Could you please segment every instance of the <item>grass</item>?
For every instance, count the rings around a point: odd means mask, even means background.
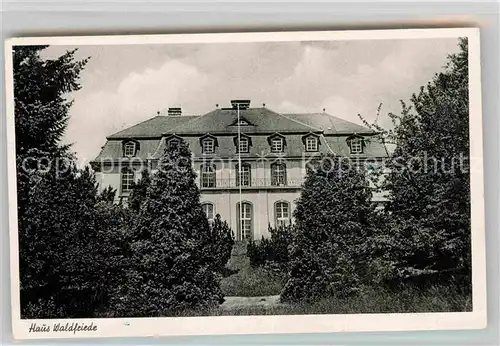
[[[409,286],[398,291],[392,291],[377,287],[364,287],[358,295],[347,298],[330,297],[313,303],[284,304],[279,302],[279,295],[286,282],[284,275],[273,273],[261,268],[252,268],[246,255],[246,244],[236,244],[227,267],[233,274],[222,279],[221,287],[226,297],[226,302],[218,308],[208,311],[198,313],[195,315],[280,315],[378,313],[403,313],[472,311],[472,299],[470,294],[459,292],[452,285],[435,285],[425,289],[420,289]]]
[[[228,263],[227,267],[229,271],[234,272],[234,274],[227,276],[221,280],[221,288],[225,296],[249,297],[266,296],[279,295],[286,281],[286,277],[282,274],[270,272],[261,268],[252,268],[246,255],[246,245],[239,243],[234,247],[231,258]]]
[[[373,288],[366,288],[360,295],[348,298],[337,298],[333,297],[321,300],[314,303],[306,303],[286,304],[280,303],[277,296],[273,296],[254,298],[248,298],[248,304],[240,297],[228,297],[228,301],[219,307],[210,310],[193,312],[183,312],[176,316],[213,316],[236,315],[297,315],[320,314],[355,314],[378,313],[413,313],[436,312],[457,312],[472,311],[472,302],[470,294],[458,293],[446,286],[435,286],[425,290],[419,290],[408,288],[398,292],[391,292],[383,289]]]
[[[271,273],[261,268],[246,268],[241,270],[237,273],[222,279],[221,284],[221,288],[225,296],[238,296],[247,297],[264,296],[279,295],[286,281],[284,275],[276,274]]]

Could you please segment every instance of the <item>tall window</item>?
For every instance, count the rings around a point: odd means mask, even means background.
[[[214,219],[214,205],[210,203],[206,203],[202,204],[203,211],[204,211],[207,218],[210,224],[212,224]]]
[[[203,140],[202,145],[202,152],[207,154],[214,153],[214,151],[215,145],[214,140],[209,138],[210,139],[207,139]]]
[[[202,165],[200,170],[201,172],[201,187],[204,188],[211,188],[216,186],[216,178],[215,167],[210,165]]]
[[[273,163],[271,166],[271,185],[276,186],[285,185],[287,184],[286,171],[286,165],[283,163]]]
[[[247,202],[243,202],[240,206],[239,202],[237,205],[238,219],[238,240],[252,240],[252,221],[253,213],[251,204]]]
[[[271,141],[271,152],[283,152],[283,139],[281,138],[273,138]]]
[[[126,142],[124,146],[124,156],[129,157],[135,156],[135,150],[136,144],[133,142]]]
[[[360,138],[353,138],[350,143],[351,153],[353,154],[357,154],[362,153],[363,150],[362,141]]]
[[[240,137],[240,139],[238,143],[238,152],[243,153],[245,153],[249,152],[249,142],[248,138],[242,137]]]
[[[318,145],[317,138],[312,136],[306,138],[305,147],[306,147],[306,151],[317,151],[318,149]]]
[[[127,167],[126,167],[122,169],[121,176],[121,192],[129,192],[132,188],[132,186],[134,182],[134,171]]]
[[[289,203],[284,201],[280,201],[275,203],[275,219],[276,227],[284,226],[289,224],[290,222],[290,205]]]
[[[245,163],[241,165],[241,169],[239,165],[236,165],[236,186],[251,186],[251,166]]]

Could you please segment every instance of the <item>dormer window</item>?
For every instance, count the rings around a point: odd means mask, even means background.
[[[232,122],[230,126],[252,126],[253,124],[249,121],[243,117],[238,118],[240,119],[237,118]]]
[[[279,137],[274,137],[276,138],[271,139],[271,152],[275,153],[279,152],[283,152],[283,147],[284,147],[283,143],[283,139]]]
[[[354,138],[353,138],[349,141],[350,149],[351,154],[359,154],[363,153],[363,139],[361,138],[356,137]]]
[[[124,143],[123,148],[123,153],[125,157],[132,157],[136,155],[136,143],[134,142],[129,142],[131,141]]]
[[[318,151],[318,140],[317,138],[313,136],[310,136],[305,139],[305,147],[306,151],[310,152],[314,152]]]
[[[214,139],[210,138],[209,138],[202,140],[202,152],[205,154],[209,154],[214,153],[215,149],[215,143]]]
[[[168,146],[173,147],[177,147],[180,145],[181,141],[181,137],[178,136],[174,134],[169,136],[165,139],[165,140]]]
[[[238,144],[238,151],[241,153],[247,153],[249,150],[249,142],[247,138],[241,138]]]
[[[250,136],[243,134],[241,134],[238,136],[233,137],[233,141],[236,148],[236,152],[239,153],[249,153],[250,148],[252,145],[252,140]]]

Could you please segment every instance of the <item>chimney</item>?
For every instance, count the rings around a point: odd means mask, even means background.
[[[171,107],[169,108],[168,109],[168,116],[180,116],[182,115],[182,111],[180,107]]]
[[[231,100],[231,104],[233,109],[237,109],[239,107],[240,110],[248,109],[251,101],[249,100],[237,99],[239,100]]]

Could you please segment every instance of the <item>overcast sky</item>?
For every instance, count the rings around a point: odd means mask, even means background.
[[[447,55],[457,51],[457,39],[409,39],[397,40],[314,42],[194,44],[176,45],[80,46],[76,58],[90,57],[90,61],[81,75],[81,90],[72,94],[74,101],[65,140],[72,144],[81,162],[87,162],[97,156],[108,135],[152,117],[160,110],[181,105],[184,114],[204,114],[214,109],[216,103],[225,108],[233,98],[249,98],[255,108],[265,103],[272,110],[285,113],[302,112],[321,112],[324,107],[329,114],[360,124],[357,114],[361,114],[371,122],[375,119],[377,106],[383,102],[383,113],[379,123],[388,127],[388,119],[384,114],[401,110],[399,100],[406,100],[444,66]],[[44,54],[54,56],[75,47],[52,46]]]

